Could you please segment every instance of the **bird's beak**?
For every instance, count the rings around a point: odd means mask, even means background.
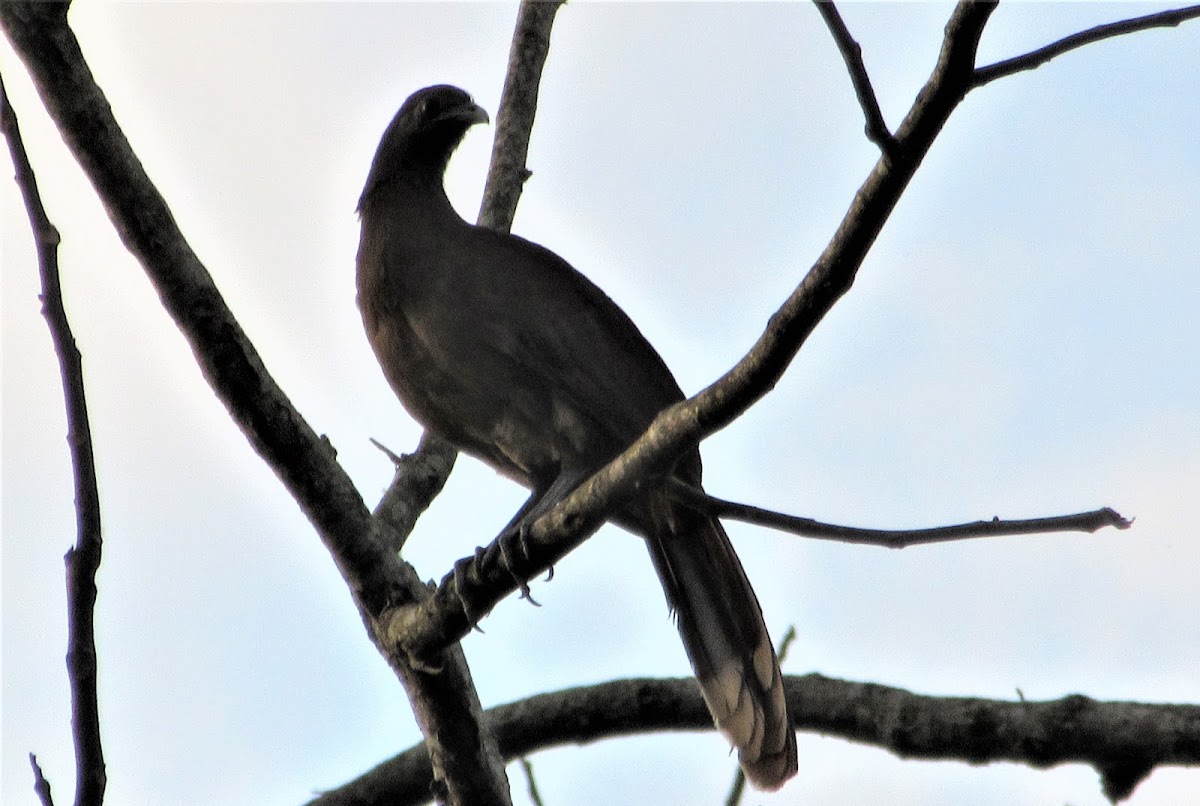
[[[490,118],[486,110],[476,104],[472,104],[471,111],[470,109],[471,115],[469,119],[473,124],[490,124]]]
[[[446,117],[451,117],[463,121],[469,125],[482,124],[490,124],[490,118],[487,112],[482,107],[472,102],[469,106],[459,108],[449,113]]]

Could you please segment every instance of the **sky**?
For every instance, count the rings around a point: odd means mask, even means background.
[[[889,529],[1112,508],[1137,520],[1130,531],[1000,538],[892,551],[809,540],[739,524],[728,525],[774,635],[798,631],[784,670],[890,684],[926,694],[1045,699],[1076,692],[1100,699],[1200,703],[1196,524],[1190,507],[1200,480],[1200,227],[1199,23],[1104,41],[973,93],[952,117],[844,298],[821,324],[769,397],[702,446],[709,492],[830,522]],[[294,804],[344,782],[420,739],[402,690],[369,642],[337,571],[306,519],[230,420],[41,107],[19,60],[0,39],[0,66],[51,216],[61,232],[62,285],[86,376],[106,537],[96,624],[110,804]],[[317,431],[327,435],[369,505],[391,480],[391,464],[368,440],[411,451],[421,432],[396,401],[372,358],[354,302],[355,204],[381,132],[407,94],[431,83],[457,83],[495,115],[515,12],[511,5],[90,3],[72,8],[71,23],[126,135],[274,377]],[[569,4],[558,13],[514,231],[559,253],[622,304],[691,394],[721,376],[750,346],[820,252],[876,158],[839,54],[811,4]],[[0,181],[3,217],[2,802],[35,803],[26,753],[35,752],[62,803],[73,788],[61,557],[74,539],[73,495],[57,366],[39,309],[36,263],[17,189]],[[607,527],[532,587],[540,609],[509,598],[463,643],[484,705],[618,677],[689,674],[647,555],[633,538]],[[749,797],[753,804],[1104,803],[1094,770],[901,761],[881,750],[801,732],[799,775],[779,793]],[[717,733],[626,739],[544,752],[531,758],[546,803],[702,803],[722,800],[736,763]],[[932,68],[949,7],[943,4],[846,4],[842,16],[860,42],[887,121],[895,127]],[[476,461],[464,458],[406,546],[406,559],[434,580],[500,529],[526,494]],[[1019,54],[1087,27],[1162,7],[1105,4],[1009,4],[998,9],[982,41],[980,64]],[[470,132],[448,171],[449,196],[466,219],[476,217],[492,130]],[[1200,789],[1200,770],[1163,769],[1140,786],[1130,804],[1179,803]],[[519,767],[509,768],[515,804],[529,802]]]

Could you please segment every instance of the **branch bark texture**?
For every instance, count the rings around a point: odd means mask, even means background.
[[[1014,762],[1041,769],[1067,763],[1085,763],[1099,771],[1105,795],[1116,801],[1126,797],[1158,765],[1200,766],[1200,706],[1130,702],[1101,702],[1077,695],[1046,701],[1004,701],[975,698],[926,696],[884,685],[846,681],[811,674],[785,677],[788,702],[796,728],[878,747],[901,757],[972,763]],[[486,717],[509,761],[545,749],[645,733],[712,730],[712,724],[693,679],[629,679],[544,694],[488,710]],[[429,776],[427,756],[418,745],[390,759],[349,784],[321,795],[307,806],[359,806],[426,803],[422,784]]]

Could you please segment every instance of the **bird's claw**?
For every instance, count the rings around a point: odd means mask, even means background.
[[[516,583],[520,592],[520,598],[526,600],[536,607],[541,605],[532,597],[530,587],[525,579],[516,572],[514,561],[514,546],[520,553],[522,561],[528,561],[528,550],[524,525],[508,531],[499,536],[496,541],[500,552],[500,564],[512,577]]]
[[[478,623],[481,617],[467,598],[467,591],[474,585],[478,584],[478,564],[484,556],[484,550],[478,546],[473,557],[460,559],[453,565],[453,574],[456,595],[465,615],[473,630],[483,633]]]

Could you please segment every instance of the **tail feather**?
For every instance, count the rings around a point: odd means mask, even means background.
[[[760,789],[776,790],[797,771],[796,739],[785,701],[782,676],[757,598],[724,529],[718,521],[680,506],[654,506],[653,528],[646,530],[649,549],[705,700],[717,726],[737,749],[740,763],[749,781]]]

